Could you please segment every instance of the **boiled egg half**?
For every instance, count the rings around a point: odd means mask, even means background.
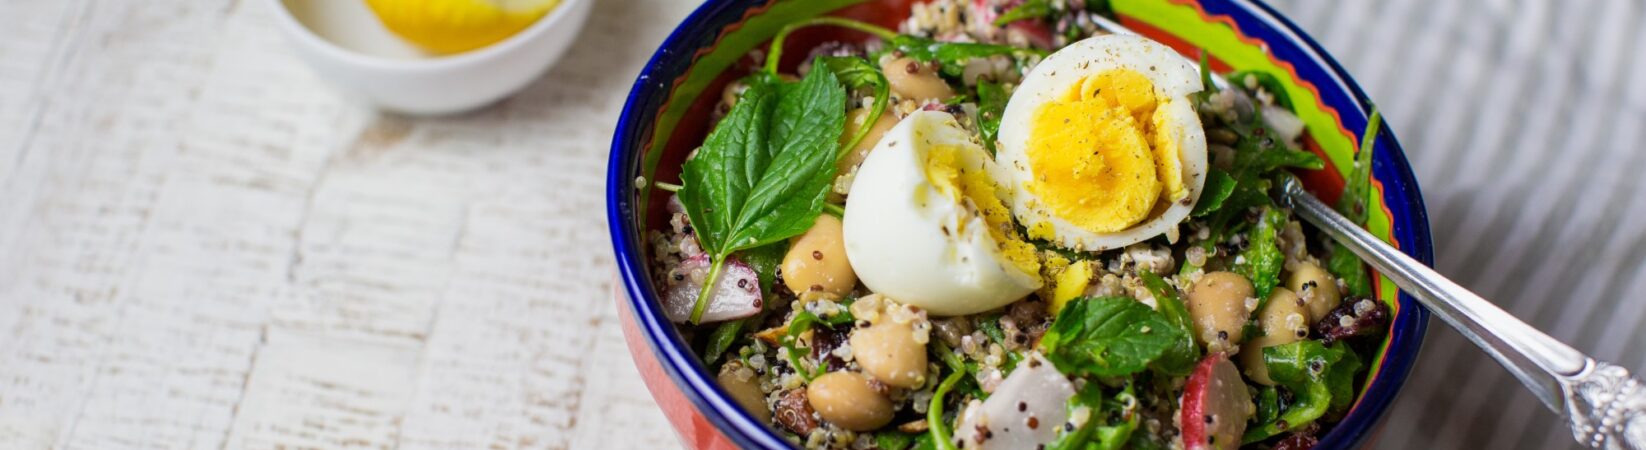
[[[1164,234],[1186,219],[1199,196],[1207,173],[1207,148],[1203,128],[1190,97],[1204,88],[1195,66],[1166,45],[1138,36],[1107,35],[1085,39],[1055,52],[1036,66],[1012,95],[1003,114],[1000,129],[998,163],[1003,168],[1014,214],[1025,226],[1031,238],[1047,240],[1073,250],[1096,251],[1118,248]]]
[[[1003,186],[994,181],[1002,174],[972,134],[961,127],[950,114],[936,111],[920,111],[910,114],[884,135],[860,166],[850,190],[843,221],[843,238],[848,260],[862,283],[873,291],[909,305],[918,306],[935,315],[962,315],[986,311],[1021,299],[1042,285],[1034,247],[1023,239],[1013,222]]]

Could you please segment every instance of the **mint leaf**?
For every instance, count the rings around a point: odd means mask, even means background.
[[[770,119],[775,106],[775,86],[756,81],[751,83],[738,102],[709,135],[695,155],[684,163],[682,170],[682,187],[678,193],[702,247],[713,255],[718,256],[728,253],[726,243],[742,205],[769,163],[768,138]]]
[[[1280,274],[1284,261],[1284,256],[1278,246],[1278,232],[1285,226],[1287,219],[1286,213],[1281,209],[1270,207],[1264,209],[1255,228],[1247,235],[1248,247],[1237,258],[1233,271],[1246,277],[1253,285],[1259,305],[1254,311],[1261,311],[1263,303],[1267,301],[1269,295],[1278,284]]]
[[[1157,306],[1156,310],[1169,322],[1182,331],[1182,336],[1173,343],[1153,365],[1160,372],[1175,376],[1185,376],[1191,373],[1200,359],[1200,350],[1193,338],[1192,323],[1186,307],[1178,290],[1156,274],[1145,270],[1139,273],[1146,287],[1154,298]]]
[[[679,197],[698,235],[700,245],[711,255],[713,262],[690,319],[698,324],[726,257],[734,252],[780,241],[807,231],[821,211],[825,194],[834,176],[838,142],[844,126],[845,91],[831,70],[813,70],[797,84],[784,84],[768,73],[749,77],[749,88],[725,119],[709,134],[700,150],[683,165]]]
[[[775,107],[770,146],[777,149],[769,166],[756,183],[738,214],[726,243],[728,250],[751,248],[789,238],[805,232],[821,212],[827,190],[835,175],[838,138],[843,133],[844,121],[845,91],[831,71],[814,69],[791,91],[779,99]]]
[[[1050,360],[1065,374],[1080,376],[1127,376],[1141,371],[1186,334],[1146,305],[1128,297],[1075,298],[1055,318],[1051,328],[1043,337],[1040,345]]]

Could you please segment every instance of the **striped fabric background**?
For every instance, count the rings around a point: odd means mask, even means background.
[[[1318,39],[1355,77],[1386,114],[1412,161],[1429,206],[1438,269],[1521,318],[1584,351],[1642,373],[1646,371],[1646,181],[1646,29],[1646,0],[1445,0],[1273,0],[1273,4]],[[1540,449],[1577,448],[1568,430],[1508,373],[1437,319],[1421,358],[1378,442],[1382,449]]]

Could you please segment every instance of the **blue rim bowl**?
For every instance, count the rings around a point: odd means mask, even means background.
[[[695,61],[698,51],[713,45],[722,29],[745,20],[750,10],[768,4],[768,0],[707,0],[675,28],[640,72],[619,117],[612,144],[606,189],[608,225],[621,284],[619,302],[627,308],[624,320],[630,320],[644,342],[633,346],[636,360],[654,360],[668,379],[668,390],[678,390],[697,413],[730,442],[742,448],[782,449],[791,448],[777,433],[741,409],[714,381],[716,376],[699,363],[694,352],[662,312],[656,290],[650,279],[642,210],[636,181],[643,173],[643,162],[658,114],[671,94],[672,86]],[[1321,102],[1337,111],[1344,129],[1363,130],[1369,120],[1371,101],[1343,68],[1312,38],[1273,8],[1257,0],[1197,0],[1204,13],[1231,18],[1243,33],[1263,42],[1274,57],[1294,65],[1298,76],[1319,88]],[[1352,449],[1369,442],[1416,361],[1430,313],[1403,292],[1398,298],[1400,312],[1392,323],[1386,354],[1355,408],[1320,439],[1317,449]],[[1432,265],[1432,244],[1426,211],[1417,182],[1392,130],[1385,126],[1377,139],[1372,176],[1383,184],[1383,197],[1392,216],[1392,235],[1406,254]]]

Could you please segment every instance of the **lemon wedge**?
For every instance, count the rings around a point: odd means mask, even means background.
[[[545,15],[559,4],[561,0],[366,0],[367,4],[386,27],[400,37],[425,50],[439,54],[458,53],[483,47],[500,41],[522,30]]]

